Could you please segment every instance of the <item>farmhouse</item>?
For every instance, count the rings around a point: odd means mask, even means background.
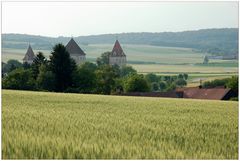
[[[75,42],[73,38],[71,38],[71,39],[66,46],[66,49],[69,53],[71,57],[75,60],[77,64],[81,64],[81,63],[85,62],[86,58],[85,55],[86,55],[76,42]]]
[[[232,97],[236,97],[238,95],[231,90],[232,89],[222,87],[210,88],[192,87],[188,87],[184,88],[179,88],[174,91],[166,92],[135,92],[125,93],[121,95],[131,96],[135,96],[154,97],[161,97],[176,98],[180,98],[199,99],[220,100],[228,100]]]
[[[116,40],[116,41],[113,48],[111,53],[109,57],[109,64],[112,65],[116,65],[114,64],[121,66],[126,65],[126,56],[118,40]]]
[[[25,63],[32,64],[35,57],[34,53],[30,44],[29,45],[27,51],[23,59],[23,63]]]

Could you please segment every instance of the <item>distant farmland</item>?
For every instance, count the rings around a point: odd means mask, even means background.
[[[238,159],[238,102],[175,99],[134,97],[112,96],[71,94],[2,90],[2,159],[101,159]]]
[[[188,82],[190,84],[199,85],[199,81],[195,81],[201,79],[204,81],[211,80],[211,78],[216,78],[220,79],[223,78],[230,77],[238,74],[238,60],[210,60],[209,65],[202,65],[204,53],[198,53],[191,49],[187,48],[162,47],[147,45],[136,45],[122,44],[123,49],[127,55],[128,64],[133,66],[139,73],[145,74],[150,73],[154,73],[162,75],[176,75],[180,73],[188,73],[191,78],[193,74],[196,79],[189,79]],[[87,54],[87,60],[95,62],[96,58],[100,56],[103,52],[112,50],[113,44],[94,44],[86,45],[80,44],[80,46]],[[10,59],[18,59],[21,63],[26,50],[20,49],[12,49],[2,48],[2,61],[5,62]],[[47,50],[42,50],[46,57],[49,57],[51,51]],[[35,53],[38,51],[33,49]]]
[[[134,45],[122,44],[122,46],[127,56],[128,61],[143,62],[165,63],[171,64],[192,63],[202,63],[203,60],[204,54],[195,52],[191,49],[185,48],[163,47],[154,46],[146,45]],[[113,47],[113,44],[96,44],[84,45],[80,44],[80,47],[85,51],[87,55],[87,59],[89,59],[95,61],[96,58],[100,56],[103,52],[107,51],[111,51]],[[26,52],[27,49],[15,49],[3,48],[2,51],[2,60],[6,62],[8,59],[18,55],[15,59],[22,60],[23,57]],[[48,57],[51,51],[43,50],[42,52]],[[35,53],[39,50],[34,50],[34,47],[33,49]]]

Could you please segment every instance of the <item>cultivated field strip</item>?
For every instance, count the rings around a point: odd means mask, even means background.
[[[52,158],[69,159],[238,159],[238,102],[196,100],[155,98],[109,96],[91,95],[51,93],[2,90],[2,159],[54,159]]]

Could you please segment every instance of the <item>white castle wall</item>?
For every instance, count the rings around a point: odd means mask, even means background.
[[[70,58],[73,58],[77,64],[81,64],[85,62],[86,60],[86,59],[85,55],[71,55],[73,54],[69,55],[72,57]]]
[[[126,57],[111,57],[110,55],[109,60],[109,64],[112,65],[116,64],[120,66],[126,65]]]

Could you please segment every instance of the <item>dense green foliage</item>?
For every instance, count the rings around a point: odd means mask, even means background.
[[[137,74],[137,71],[130,66],[124,66],[120,67],[117,65],[109,65],[109,56],[110,52],[104,52],[97,60],[97,65],[89,62],[86,62],[77,67],[75,62],[70,56],[65,47],[61,44],[56,44],[53,48],[50,56],[50,60],[48,62],[43,53],[39,52],[31,65],[26,63],[23,64],[23,69],[16,72],[21,75],[25,75],[27,70],[30,74],[24,79],[25,83],[31,82],[26,89],[25,84],[22,88],[22,80],[23,78],[19,77],[18,79],[14,68],[12,72],[7,73],[3,80],[3,88],[10,89],[18,89],[39,90],[60,92],[81,93],[113,94],[117,93],[128,92],[136,92],[159,91],[158,82],[161,78],[154,74],[148,74],[145,76]],[[169,76],[168,76],[162,78],[169,78],[168,84],[172,84],[175,79]],[[181,78],[182,79],[188,76],[180,74]],[[154,89],[149,87],[154,85]],[[4,65],[7,66],[11,61]],[[173,88],[168,88],[168,90],[172,90]]]
[[[39,69],[42,64],[46,64],[45,65],[47,64],[47,60],[42,52],[38,52],[38,55],[37,53],[35,60],[34,58],[32,67],[33,75],[34,79],[36,79],[40,71]]]
[[[167,76],[169,75],[158,75],[151,73],[146,74],[143,79],[143,83],[145,81],[148,87],[144,86],[141,90],[142,81],[134,81],[140,84],[130,85],[129,86],[129,82],[135,82],[131,81],[138,77],[139,78],[143,76],[138,75],[136,70],[130,66],[124,66],[120,67],[116,65],[112,66],[108,64],[108,57],[110,52],[104,52],[97,60],[97,65],[93,63],[87,62],[77,67],[73,59],[71,59],[68,53],[65,48],[62,44],[56,44],[51,53],[49,62],[47,61],[43,54],[44,53],[39,52],[32,65],[26,64],[22,64],[16,61],[12,60],[7,63],[9,64],[2,64],[5,66],[10,66],[12,62],[22,65],[25,70],[31,71],[31,81],[34,86],[26,88],[29,90],[43,90],[61,92],[86,93],[106,94],[110,94],[126,92],[161,91],[169,91],[173,90],[178,87],[182,87],[187,85],[188,75],[187,73],[181,73],[177,75]],[[16,87],[15,83],[20,81],[10,80],[8,74],[12,74],[10,69],[9,71],[3,75],[3,88],[11,89],[25,89],[25,87],[21,88],[21,83]],[[40,72],[40,68],[43,64],[44,66]],[[16,68],[13,68],[13,71],[18,68],[16,64]],[[128,87],[132,86],[131,89]],[[218,86],[222,84],[220,83]]]
[[[69,92],[73,91],[83,93],[95,93],[96,89],[96,86],[97,80],[95,72],[97,68],[98,67],[94,66],[95,64],[90,63],[87,63],[83,64],[77,69],[73,75],[73,85],[72,89],[69,89]]]
[[[211,81],[207,81],[203,83],[203,87],[206,88],[212,88],[220,86],[222,86],[232,89],[235,94],[237,97],[230,99],[233,100],[238,100],[238,92],[239,88],[238,83],[238,76],[233,76],[230,78],[220,79],[216,79]]]
[[[150,91],[150,88],[147,82],[144,78],[143,75],[132,75],[130,78],[129,76],[125,83],[125,86],[126,92],[146,92]]]
[[[72,75],[74,71],[75,69],[76,71],[76,65],[75,61],[71,58],[64,45],[60,44],[58,44],[54,46],[53,51],[51,54],[50,59],[50,68],[51,70],[55,76],[55,90],[58,91],[63,91],[67,89],[72,83]]]
[[[29,90],[33,90],[35,89],[35,85],[33,77],[32,71],[28,69],[26,70],[25,70],[22,68],[17,68],[8,74],[8,76],[3,79],[3,84],[2,84],[4,88],[9,89],[16,89]]]
[[[194,100],[134,97],[68,94],[37,92],[30,92],[3,90],[2,93],[2,159],[108,159],[238,159],[238,103],[236,102]]]
[[[107,65],[109,64],[109,55],[112,53],[110,52],[105,52],[101,54],[101,56],[96,59],[96,62],[98,66]]]
[[[2,73],[3,75],[12,71],[17,68],[22,67],[22,65],[19,61],[11,59],[6,62],[8,63],[2,63]]]
[[[233,90],[234,90],[237,94],[239,89],[238,80],[238,76],[234,76],[230,78],[229,78],[228,82],[226,84],[227,87],[232,89]]]
[[[153,91],[171,91],[175,89],[177,87],[182,87],[187,85],[188,74],[184,73],[181,73],[176,76],[160,76],[153,73],[149,73],[145,75],[145,79],[149,82],[147,83],[150,84],[152,92]]]
[[[39,68],[39,73],[37,77],[36,82],[37,89],[42,90],[50,91],[54,91],[55,89],[55,76],[52,71],[49,70],[46,65],[42,64]]]
[[[163,46],[178,47],[193,48],[197,50],[202,52],[206,52],[220,55],[237,54],[238,52],[238,28],[232,28],[228,29],[224,28],[225,29],[205,29],[194,31],[176,32],[148,33],[132,33],[112,34],[108,34],[88,36],[81,36],[74,38],[78,42],[83,42],[83,44],[94,44],[111,43],[115,41],[117,35],[121,42],[125,44],[143,44]],[[32,42],[33,48],[40,49],[45,49],[49,50],[53,44],[56,44],[57,42],[61,42],[65,44],[69,41],[70,37],[64,37],[52,38],[48,37],[38,36],[19,34],[2,34],[3,44],[2,42],[2,47],[5,48],[25,49],[29,43],[26,42]]]
[[[207,81],[203,83],[203,87],[208,88],[213,88],[219,86],[224,86],[232,89],[233,90],[238,91],[238,76],[234,76],[230,78],[220,79],[216,79],[211,81]]]

